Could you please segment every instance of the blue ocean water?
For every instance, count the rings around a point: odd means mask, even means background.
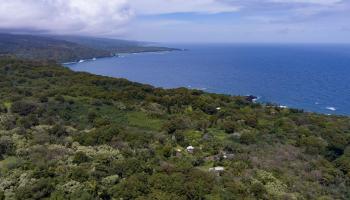
[[[89,72],[94,74],[126,78],[130,80],[166,88],[185,87],[201,89],[211,92],[238,95],[246,95],[251,94],[260,97],[260,101],[271,102],[290,107],[328,114],[350,115],[350,45],[262,45],[236,44],[234,45],[178,45],[178,47],[188,49],[188,51],[178,51],[157,53],[125,54],[119,57],[105,58],[68,65],[72,70]]]

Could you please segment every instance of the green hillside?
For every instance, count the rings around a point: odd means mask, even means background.
[[[59,65],[7,58],[1,58],[0,66],[0,199],[151,199],[248,199],[302,199],[330,200],[335,199],[350,199],[350,119],[346,117],[320,115],[293,109],[285,109],[275,106],[252,103],[245,97],[237,97],[207,93],[183,88],[166,90],[121,79],[110,78],[72,71]]]
[[[86,46],[91,48],[103,50],[114,53],[132,53],[149,52],[168,51],[179,50],[174,48],[173,48],[153,46],[148,44],[144,42],[131,41],[125,40],[116,39],[102,38],[87,37],[79,36],[50,36],[57,39],[66,41]]]
[[[129,41],[109,39],[72,36],[45,36],[23,35],[19,35],[0,33],[0,55],[13,55],[19,58],[25,59],[44,60],[52,60],[58,62],[63,62],[78,61],[82,59],[90,59],[96,57],[105,57],[112,56],[119,53],[134,53],[143,52],[164,51],[175,50],[175,49],[163,47],[146,46],[141,43]]]

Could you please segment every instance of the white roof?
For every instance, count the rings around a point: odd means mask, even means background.
[[[195,148],[193,146],[189,146],[188,145],[187,150],[193,150]]]
[[[214,169],[217,171],[223,171],[224,169],[224,167],[215,167]]]
[[[215,168],[210,168],[209,171],[224,171],[224,167],[213,167]]]

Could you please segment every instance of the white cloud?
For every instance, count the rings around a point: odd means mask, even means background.
[[[216,0],[130,0],[131,7],[135,10],[136,14],[147,15],[165,14],[176,13],[198,13],[211,14],[227,12],[234,12],[239,10],[239,6],[232,5]]]
[[[202,13],[211,14],[216,13],[237,11],[238,7],[214,0],[1,0],[0,7],[0,29],[5,30],[16,30],[20,31],[25,30],[31,32],[35,31],[40,32],[60,34],[104,35],[111,36],[117,36],[126,29],[129,21],[133,18],[135,14],[142,15],[152,15],[183,12]]]
[[[51,33],[76,34],[84,34],[109,35],[118,33],[123,29],[123,25],[134,15],[128,5],[128,0],[53,0],[2,0],[0,7],[0,29],[13,29],[42,30]]]
[[[324,35],[329,35],[327,31],[339,30],[339,27],[345,27],[348,23],[350,4],[349,0],[0,0],[0,30],[14,30],[30,32],[61,34],[71,34],[120,37],[142,40],[146,39],[164,41],[183,40],[189,41],[202,39],[206,41],[215,40],[229,40],[233,38],[242,38],[249,37],[246,33],[255,34],[263,38],[274,38],[273,31],[278,30],[278,36],[283,35],[291,36],[295,34],[301,37],[305,34],[299,29],[288,26],[301,26],[306,30],[313,30],[319,27],[334,27],[323,30]],[[162,15],[174,13],[198,13],[209,16],[201,18],[195,15],[189,15],[177,17],[179,15],[167,16]],[[210,18],[209,15],[227,12],[241,12],[237,15],[221,15]],[[153,17],[144,17],[152,14]],[[270,29],[272,33],[267,34]]]
[[[327,5],[332,5],[342,2],[342,0],[270,0],[271,2],[280,3],[297,3],[310,4]]]

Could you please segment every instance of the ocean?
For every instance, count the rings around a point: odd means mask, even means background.
[[[211,92],[235,95],[253,95],[259,97],[259,102],[270,102],[289,107],[302,109],[309,111],[327,114],[350,115],[350,45],[292,44],[212,44],[202,45],[177,44],[166,46],[182,48],[187,51],[129,54],[122,54],[118,57],[103,58],[94,60],[89,60],[79,63],[65,64],[74,71],[82,71],[95,74],[128,79],[132,81],[149,84],[159,87],[168,88],[184,87],[203,90]]]

